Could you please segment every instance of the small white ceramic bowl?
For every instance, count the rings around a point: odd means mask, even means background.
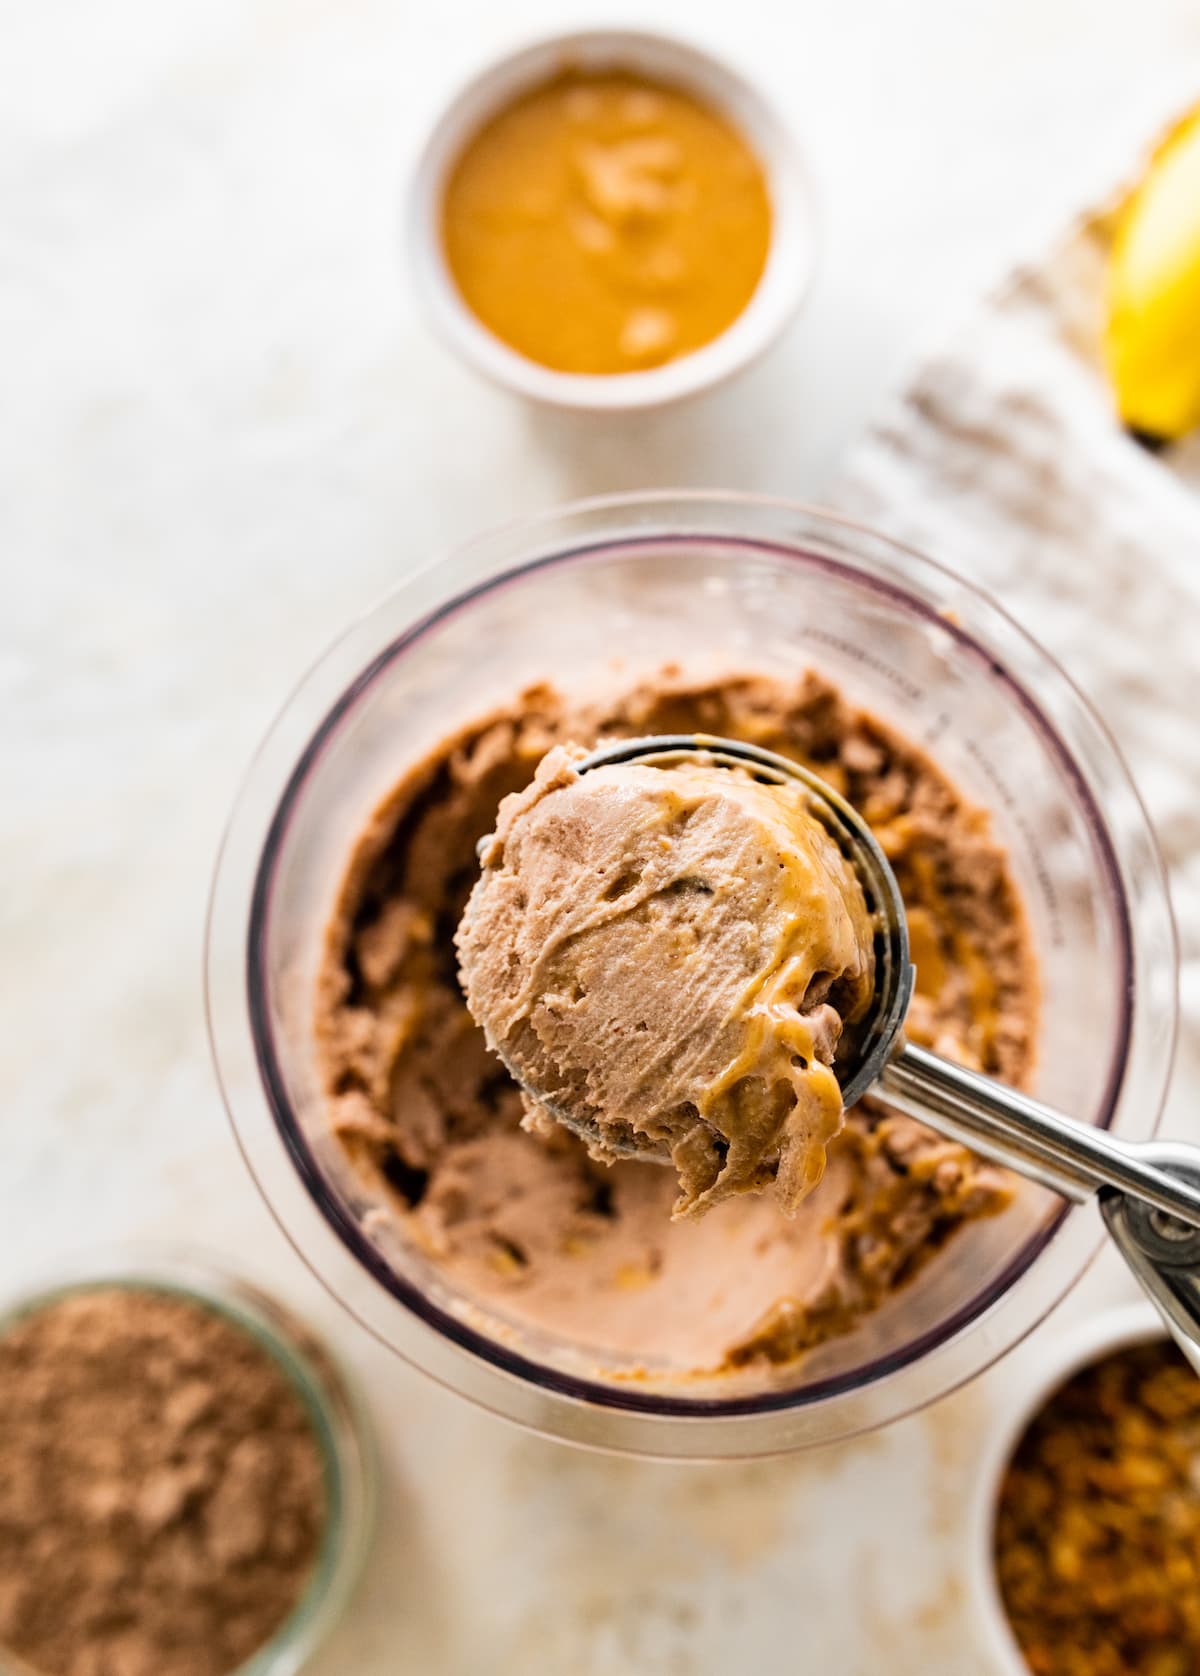
[[[418,293],[436,331],[461,357],[491,380],[533,400],[574,409],[611,412],[650,408],[699,393],[730,377],[763,353],[793,316],[808,286],[813,264],[815,214],[811,187],[790,134],[764,97],[734,71],[701,50],[670,38],[644,32],[596,30],[549,38],[507,56],[482,71],[461,90],[436,123],[418,162],[407,207],[407,243]],[[731,118],[766,169],[773,216],[771,244],[764,273],[749,304],[724,332],[704,347],[657,368],[604,375],[571,374],[544,367],[507,346],[481,323],[461,296],[445,261],[439,217],[446,178],[464,145],[483,123],[523,92],[566,68],[629,69],[682,87]]]
[[[1150,1304],[1137,1302],[1105,1311],[1046,1342],[1043,1360],[1037,1365],[1028,1392],[1014,1409],[1003,1415],[984,1444],[969,1515],[970,1593],[980,1640],[995,1676],[1030,1676],[1030,1670],[1012,1630],[999,1589],[994,1560],[994,1530],[1000,1488],[1008,1464],[1028,1425],[1049,1397],[1077,1372],[1108,1354],[1127,1347],[1168,1338],[1167,1330]]]

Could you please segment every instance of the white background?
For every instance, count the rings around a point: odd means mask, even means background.
[[[382,1531],[356,1609],[314,1667],[323,1676],[418,1672],[671,1676],[730,1671],[959,1676],[981,1670],[963,1600],[962,1504],[980,1438],[1038,1344],[971,1390],[883,1436],[789,1463],[709,1470],[608,1463],[524,1437],[425,1385],[344,1318],[288,1250],[243,1173],[211,1079],[202,1025],[199,941],[212,858],[243,765],[291,683],[338,627],[406,571],[484,527],[580,494],[639,486],[722,485],[819,498],[845,446],[904,367],[1013,256],[1028,251],[1098,179],[1117,117],[1200,51],[1196,0],[862,0],[647,3],[636,12],[523,0],[5,0],[0,9],[0,730],[3,737],[0,1261],[6,1281],[95,1242],[139,1236],[181,1238],[225,1254],[319,1320],[368,1383],[387,1458]],[[747,68],[792,119],[807,149],[823,206],[820,271],[811,306],[775,354],[736,385],[686,410],[638,420],[582,421],[530,412],[480,384],[431,341],[416,315],[395,241],[398,194],[426,127],[464,74],[523,35],[597,20],[682,29]]]

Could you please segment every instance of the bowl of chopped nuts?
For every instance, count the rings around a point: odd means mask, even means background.
[[[1151,1308],[1139,1304],[1108,1310],[1054,1341],[1025,1402],[1006,1413],[984,1453],[972,1513],[972,1579],[976,1616],[992,1668],[1001,1676],[1187,1676],[1200,1668],[1200,1380]]]

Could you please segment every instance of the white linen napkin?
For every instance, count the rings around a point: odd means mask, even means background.
[[[1181,1040],[1166,1129],[1200,1139],[1200,436],[1155,456],[1128,437],[1117,423],[1098,347],[1116,190],[1106,205],[1084,215],[1042,259],[1016,269],[917,371],[852,451],[833,496],[834,504],[957,569],[989,590],[1064,666],[1115,733],[1151,815],[1167,864],[1181,944]]]

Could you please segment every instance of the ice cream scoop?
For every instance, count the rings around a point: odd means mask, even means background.
[[[1200,1148],[1181,1141],[1130,1143],[1057,1112],[1013,1088],[903,1041],[902,1028],[913,983],[903,903],[890,866],[862,817],[814,774],[793,762],[755,746],[698,736],[672,736],[620,742],[571,761],[573,780],[619,764],[644,766],[660,772],[689,764],[736,772],[777,788],[789,782],[804,789],[804,817],[819,822],[856,874],[872,929],[873,977],[866,1011],[852,1014],[831,1062],[846,1106],[871,1087],[888,1104],[1079,1203],[1097,1195],[1108,1231],[1186,1353],[1200,1371]],[[632,1124],[627,1132],[604,1128],[573,1084],[556,1087],[538,1082],[534,1060],[525,1065],[490,1021],[486,995],[477,990],[475,1004],[493,1047],[523,1087],[538,1119],[551,1118],[580,1134],[602,1153],[671,1162],[670,1137]],[[482,947],[482,926],[475,918],[481,896],[477,885],[458,936],[470,1004],[473,960]],[[480,848],[485,874],[503,860],[504,819]],[[674,1013],[666,1012],[644,1022],[660,1048],[669,1048]],[[761,1173],[745,1183],[747,1187],[763,1186],[772,1162],[763,1150]],[[619,1044],[597,1045],[597,1056]]]
[[[800,779],[693,752],[673,765],[607,760],[559,747],[544,759],[531,786],[502,804],[496,830],[481,848],[482,871],[459,930],[458,945],[467,1002],[494,1047],[527,1089],[536,1090],[527,1121],[534,1128],[556,1120],[585,1137],[596,1156],[651,1155],[675,1163],[681,1188],[676,1214],[701,1211],[731,1194],[772,1186],[784,1207],[793,1209],[822,1176],[827,1143],[842,1124],[843,1092],[833,1066],[840,1042],[871,1007],[876,982],[875,915],[821,800]]]

